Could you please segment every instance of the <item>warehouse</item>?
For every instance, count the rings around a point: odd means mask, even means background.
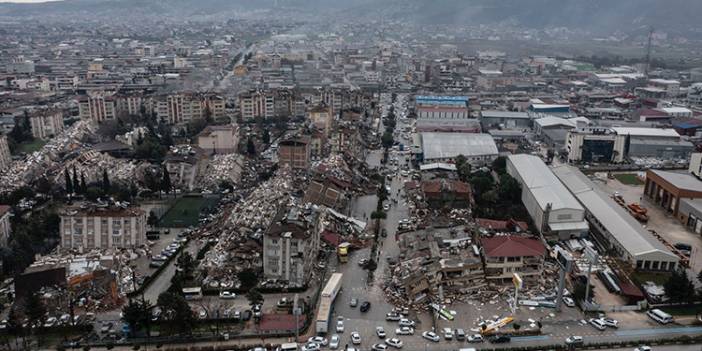
[[[529,115],[525,112],[499,111],[482,111],[480,121],[484,130],[488,130],[493,128],[512,129],[530,129],[532,124],[532,120]]]
[[[507,159],[507,172],[521,184],[522,190],[522,201],[533,220],[536,227],[543,233],[549,232],[557,235],[560,240],[587,235],[588,226],[584,219],[584,209],[556,177],[539,157],[525,154],[518,155],[510,155]]]
[[[417,155],[417,160],[421,163],[426,163],[449,162],[455,161],[455,157],[462,154],[470,164],[474,166],[480,166],[489,164],[497,158],[498,154],[498,149],[492,137],[488,134],[466,133],[439,133],[429,132],[429,133],[419,133],[420,148]]]
[[[657,170],[647,170],[646,179],[644,190],[644,195],[661,206],[667,211],[673,214],[673,216],[682,220],[684,219],[678,216],[681,199],[685,198],[690,199],[698,199],[702,198],[702,182],[691,175],[684,173],[679,173]]]
[[[419,119],[434,118],[457,119],[470,118],[470,112],[468,108],[468,96],[416,96],[415,98],[417,115]]]
[[[638,222],[607,194],[601,190],[577,168],[563,165],[552,169],[555,174],[565,186],[578,200],[586,210],[586,217],[597,242],[602,246],[617,253],[620,258],[640,270],[654,270],[671,271],[675,269],[679,260],[678,256],[669,251],[659,240],[654,237]]]

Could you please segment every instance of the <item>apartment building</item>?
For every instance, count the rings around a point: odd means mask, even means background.
[[[0,248],[7,247],[10,238],[11,232],[10,215],[11,217],[10,206],[4,205],[0,205]]]
[[[281,168],[287,166],[293,169],[300,169],[305,170],[309,168],[310,160],[310,143],[304,139],[297,139],[293,140],[287,140],[279,143],[278,154],[278,163]]]
[[[114,96],[100,94],[88,95],[79,96],[78,99],[79,115],[81,119],[91,120],[97,123],[101,123],[107,121],[115,120],[117,115],[117,110]]]
[[[487,280],[498,284],[505,283],[511,283],[512,279],[514,273],[518,273],[524,281],[528,281],[535,282],[541,279],[546,251],[544,244],[539,240],[533,238],[511,235],[504,235],[487,238],[481,238],[480,241],[483,251],[485,266],[485,274]]]
[[[312,125],[319,130],[322,131],[324,136],[328,137],[332,128],[333,116],[331,107],[322,104],[314,107],[309,110],[308,118]]]
[[[201,132],[197,135],[198,147],[202,149],[207,153],[231,153],[236,152],[239,141],[239,128],[235,125],[215,125],[211,126],[208,126]]]
[[[11,156],[6,136],[1,134],[0,135],[0,172],[10,167],[11,161]]]
[[[32,134],[34,138],[43,139],[48,139],[62,132],[64,128],[63,119],[63,111],[56,109],[41,109],[33,111],[29,114],[29,118],[31,127]]]
[[[264,279],[274,279],[287,283],[289,287],[304,287],[309,280],[312,270],[316,263],[320,242],[320,234],[319,225],[322,215],[314,210],[307,210],[296,207],[280,210],[273,222],[264,235],[263,239]]]
[[[258,118],[262,118],[267,119],[275,117],[275,100],[274,96],[271,92],[258,90],[252,90],[247,92],[243,93],[238,96],[238,104],[241,116],[243,120],[248,121]]]
[[[81,250],[119,248],[130,248],[137,247],[146,243],[146,212],[137,207],[124,207],[112,205],[106,206],[100,206],[89,204],[64,208],[59,214],[60,218],[61,238],[60,248],[64,250],[77,249]]]

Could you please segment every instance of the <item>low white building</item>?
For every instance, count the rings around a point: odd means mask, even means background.
[[[102,207],[91,204],[64,208],[59,214],[61,220],[60,227],[60,233],[61,239],[60,246],[62,250],[77,249],[83,250],[117,248],[132,248],[140,246],[146,243],[146,213],[138,207],[130,207],[110,206]]]
[[[582,237],[588,233],[588,225],[584,218],[584,209],[540,158],[532,155],[519,154],[507,156],[506,171],[519,182],[522,188],[522,201],[533,220],[536,227],[541,233],[554,233],[561,239],[568,239],[572,237]]]
[[[480,166],[489,164],[497,158],[498,154],[498,150],[495,142],[491,135],[487,134],[473,133],[445,133],[428,132],[418,134],[421,145],[418,152],[421,163],[453,162],[458,155],[463,155],[469,163],[475,166]]]

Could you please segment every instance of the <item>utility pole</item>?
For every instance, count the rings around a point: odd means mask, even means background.
[[[645,78],[648,79],[650,67],[651,50],[652,42],[652,37],[654,32],[654,28],[651,26],[649,29],[649,33],[647,43],[646,51],[645,74]]]

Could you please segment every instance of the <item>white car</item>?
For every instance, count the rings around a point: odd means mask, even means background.
[[[351,333],[351,340],[354,345],[360,345],[362,341],[360,334],[356,331],[355,331]]]
[[[569,297],[565,296],[562,299],[565,305],[569,307],[575,307],[575,303],[573,299]]]
[[[602,321],[601,319],[592,318],[588,320],[589,324],[590,324],[597,329],[601,331],[603,331],[606,329],[606,325]]]
[[[319,351],[320,349],[320,345],[316,343],[312,342],[311,342],[302,346],[301,349],[303,351]]]
[[[236,298],[236,294],[228,291],[221,291],[219,295],[220,298],[223,299],[234,299]]]
[[[644,345],[638,347],[633,351],[652,351],[651,347]]]
[[[481,334],[474,334],[467,337],[467,341],[470,342],[476,343],[479,342],[483,342],[484,340]]]
[[[422,333],[422,337],[426,339],[434,342],[438,342],[440,341],[440,337],[435,333],[431,331],[426,331]]]
[[[47,318],[44,324],[44,327],[53,327],[57,322],[57,318],[55,317],[51,317]]]
[[[339,317],[338,321],[337,319],[336,332],[339,333],[343,333],[345,328],[344,329],[344,324],[343,317]]]
[[[415,326],[415,322],[411,320],[402,318],[399,322],[399,325],[402,327],[413,327]]]
[[[329,348],[332,349],[337,349],[339,346],[340,341],[340,337],[336,334],[334,334],[330,339],[329,344]]]
[[[308,343],[316,343],[320,345],[321,346],[326,346],[328,342],[327,339],[320,336],[313,336],[308,339]]]
[[[444,338],[447,340],[452,340],[453,338],[453,330],[450,328],[444,328],[443,330]]]
[[[372,345],[372,350],[375,351],[386,351],[388,347],[386,344],[381,343],[377,343]]]
[[[412,327],[408,327],[404,326],[406,327],[401,327],[395,330],[396,335],[412,335],[414,334],[414,330]]]
[[[403,344],[403,343],[400,339],[396,338],[390,338],[385,341],[387,345],[397,348],[402,348]]]
[[[614,319],[605,317],[607,318],[602,318],[601,320],[606,326],[614,328],[618,328],[618,321]]]
[[[565,343],[569,345],[581,345],[585,342],[584,341],[582,336],[571,336],[567,338],[566,337]]]
[[[379,326],[377,327],[376,328],[376,334],[379,338],[384,339],[386,337],[386,333],[383,327]]]
[[[386,314],[386,320],[389,321],[398,321],[402,319],[401,315],[397,313],[393,312],[390,312]]]

